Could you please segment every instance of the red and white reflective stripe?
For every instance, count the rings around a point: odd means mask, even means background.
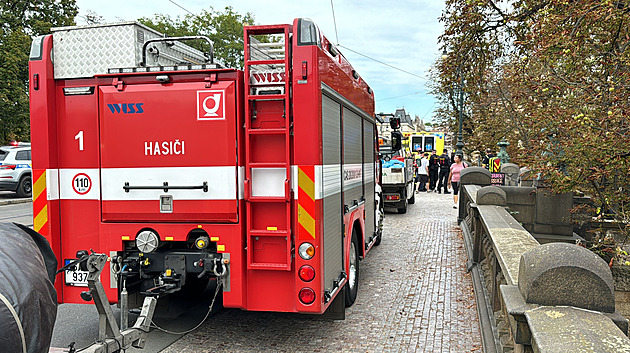
[[[59,169],[46,169],[46,184],[47,200],[59,200]]]
[[[59,169],[58,179],[59,193],[59,199],[65,199],[100,200],[100,184],[99,169],[94,168],[92,169]],[[86,190],[78,189],[75,184],[78,180],[87,181]]]
[[[151,186],[160,187],[165,181],[171,186],[201,186],[205,181],[209,187],[207,193],[200,189],[169,189],[167,193],[179,200],[237,200],[237,167],[232,166],[212,167],[173,167],[163,168],[105,168],[101,169],[102,187],[102,201],[145,200],[155,200],[165,193],[163,189],[159,188],[146,190],[137,189],[126,192],[123,188],[127,182],[131,186]]]
[[[252,196],[284,197],[284,182],[286,179],[286,170],[283,168],[252,168],[251,178],[252,192]],[[322,186],[322,165],[314,165],[315,181],[315,199],[323,199]],[[294,199],[298,199],[298,168],[294,164],[291,168],[291,188],[294,195]],[[335,167],[340,171],[340,164]],[[342,180],[339,177],[338,184]],[[339,190],[341,190],[340,183]]]
[[[131,186],[160,186],[167,180],[171,186],[191,186],[208,182],[208,193],[198,190],[181,190],[171,189],[167,193],[176,195],[179,200],[226,200],[243,199],[244,167],[223,166],[219,167],[119,168],[52,169],[47,169],[47,199],[78,199],[112,201],[135,200],[155,200],[164,193],[162,189],[148,190],[133,190],[127,193],[123,188],[126,181]],[[252,196],[273,196],[284,197],[284,184],[286,173],[284,168],[252,168]],[[315,200],[321,200],[326,196],[341,192],[341,184],[342,178],[341,165],[314,165],[314,174]],[[88,176],[91,189],[83,194],[73,188],[73,180],[80,175]],[[291,166],[291,187],[294,192],[294,198],[298,200],[298,166]],[[352,184],[359,183],[362,178],[352,178]],[[353,171],[362,165],[358,164],[349,166]]]
[[[233,166],[224,166],[220,167],[186,167],[154,168],[105,168],[101,170],[97,168],[71,169],[47,169],[47,200],[64,199],[101,200],[106,201],[143,200],[156,200],[164,193],[163,189],[139,190],[132,190],[127,193],[123,188],[126,182],[131,186],[161,186],[166,181],[172,186],[201,186],[205,180],[208,185],[208,192],[198,189],[191,190],[169,189],[168,194],[180,200],[234,200],[243,196],[237,195],[237,168]],[[73,184],[78,178],[87,184],[82,190]]]
[[[85,169],[46,169],[46,184],[47,200],[71,199],[100,200],[99,170],[95,168],[87,168]],[[88,177],[90,182],[90,188],[85,192],[77,193],[73,187],[73,180],[79,175]]]
[[[324,198],[323,189],[323,165],[315,165],[314,168],[314,200],[320,200]],[[292,166],[292,188],[294,192],[294,198],[298,199],[298,166]]]

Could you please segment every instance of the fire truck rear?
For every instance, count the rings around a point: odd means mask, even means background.
[[[244,29],[245,70],[228,69],[214,63],[210,41],[205,54],[182,43],[190,38],[162,38],[160,34],[138,23],[56,28],[52,34],[34,39],[29,59],[35,230],[47,236],[60,263],[65,265],[88,250],[109,255],[109,260],[100,278],[110,302],[128,301],[129,307],[140,304],[143,297],[178,293],[197,294],[212,280],[222,285],[223,306],[251,310],[323,314],[328,308],[351,305],[357,297],[359,262],[381,238],[382,208],[373,91],[331,42],[307,19],[295,19],[291,25],[249,26]],[[81,303],[85,297],[87,273],[71,266],[55,283],[60,303]]]

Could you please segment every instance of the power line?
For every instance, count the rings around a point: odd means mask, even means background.
[[[196,15],[194,13],[185,8],[179,4],[172,0],[169,0],[170,2],[187,12],[192,15]]]
[[[413,76],[424,80],[428,80],[428,79],[422,76],[420,76],[411,72],[401,69],[389,64],[361,53],[360,53],[340,44],[337,46],[339,46],[356,54],[364,57],[394,69],[408,74]]]
[[[391,97],[375,100],[376,102],[380,102],[381,101],[393,99],[403,97],[419,94],[423,93],[421,91],[419,92],[409,93],[407,94]]]
[[[339,42],[337,28],[335,14],[334,9],[333,0],[331,0],[331,7],[332,11],[333,19],[335,30],[337,45],[339,45]]]
[[[435,101],[433,104],[421,119],[421,120],[425,120],[424,119],[430,112],[432,112],[433,107],[437,104],[436,103]]]

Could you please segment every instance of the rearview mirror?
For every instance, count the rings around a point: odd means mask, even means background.
[[[400,118],[395,117],[391,117],[389,120],[390,126],[393,130],[396,130],[400,128]]]
[[[402,139],[403,137],[401,132],[397,131],[393,131],[392,133],[391,131],[391,141],[392,151],[397,151],[401,149],[402,145]]]

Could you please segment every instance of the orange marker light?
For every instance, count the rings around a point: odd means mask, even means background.
[[[315,249],[312,244],[305,242],[306,243],[302,243],[299,247],[298,252],[301,258],[305,260],[309,260],[313,257],[315,253]]]

